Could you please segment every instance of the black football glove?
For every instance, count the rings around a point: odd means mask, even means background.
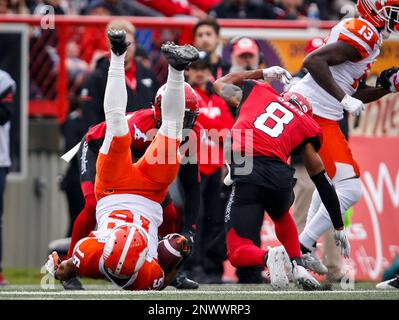
[[[393,76],[399,72],[399,68],[395,67],[393,67],[382,71],[377,79],[376,83],[376,87],[381,86],[390,91],[391,92],[396,92],[397,90],[396,86],[398,85],[394,82]]]

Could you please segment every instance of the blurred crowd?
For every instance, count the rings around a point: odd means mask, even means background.
[[[66,15],[71,14],[113,16],[192,16],[200,18],[204,18],[208,15],[218,18],[251,19],[307,19],[309,16],[311,4],[316,3],[320,11],[319,14],[322,20],[336,19],[346,14],[340,10],[347,4],[357,2],[353,0],[232,0],[184,0],[180,1],[168,0],[44,0],[0,0],[0,14],[42,14],[48,4],[53,7],[55,14]]]

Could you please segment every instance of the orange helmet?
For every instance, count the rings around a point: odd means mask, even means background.
[[[358,0],[357,5],[357,9],[362,18],[366,20],[378,28],[383,28],[389,32],[399,32],[399,0]]]
[[[120,278],[128,278],[130,277],[141,268],[146,258],[148,250],[148,236],[146,231],[141,226],[134,224],[126,224],[114,229],[105,244],[102,257],[104,262],[104,266],[107,271],[114,276]]]
[[[199,108],[198,97],[191,85],[186,82],[184,83],[185,99],[185,114],[184,119],[183,128],[191,129],[193,127],[197,117],[199,113]],[[166,88],[166,83],[160,87],[156,94],[154,106],[155,116],[156,121],[160,123],[162,119],[161,118],[161,113],[162,97],[164,93]]]
[[[284,100],[289,102],[298,108],[303,112],[308,115],[311,116],[313,115],[311,103],[302,95],[296,92],[293,92],[290,91],[283,93],[282,96]]]

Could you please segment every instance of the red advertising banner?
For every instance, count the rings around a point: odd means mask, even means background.
[[[354,276],[356,280],[379,281],[383,272],[399,253],[399,137],[351,137],[350,144],[355,158],[361,169],[361,182],[363,190],[363,194],[360,202],[354,206],[349,232],[352,250],[350,260],[342,260],[343,266],[343,272],[349,276]],[[262,229],[262,247],[281,245],[275,236],[273,223],[265,213],[265,220]],[[235,280],[235,269],[226,261],[224,276],[226,280]]]
[[[353,153],[361,168],[361,179],[363,194],[360,202],[355,206],[352,221],[349,229],[352,248],[351,258],[357,280],[379,280],[384,270],[399,253],[399,137],[383,137],[379,138],[365,137],[352,137],[350,143]]]

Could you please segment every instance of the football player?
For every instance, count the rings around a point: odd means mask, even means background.
[[[313,107],[314,119],[323,130],[323,141],[319,154],[326,168],[326,172],[332,180],[340,201],[340,209],[342,214],[359,201],[362,193],[359,179],[360,171],[347,142],[339,127],[338,121],[342,119],[344,109],[355,116],[359,115],[364,108],[364,104],[378,99],[391,92],[396,92],[399,87],[398,74],[396,69],[385,70],[379,77],[381,86],[373,87],[358,84],[366,77],[372,65],[379,55],[383,39],[388,37],[391,32],[397,32],[399,23],[399,0],[358,0],[357,7],[360,17],[356,18],[344,19],[332,28],[322,47],[314,51],[305,58],[303,65],[310,72],[290,89],[294,92],[298,92],[308,99]],[[318,258],[315,253],[317,240],[332,227],[328,211],[321,201],[319,192],[315,190],[307,217],[306,225],[300,237],[302,256],[306,267],[320,274],[326,274],[328,270]],[[336,230],[334,236],[336,241],[349,244],[340,251],[346,257],[350,256],[350,247],[346,232]]]
[[[158,228],[162,222],[162,208],[160,204],[164,200],[170,185],[176,177],[180,166],[179,146],[181,141],[185,108],[184,68],[198,58],[198,50],[188,45],[182,47],[171,44],[163,44],[162,51],[169,63],[169,73],[162,100],[162,123],[154,139],[139,160],[133,164],[131,150],[132,139],[125,114],[127,97],[126,93],[124,67],[124,56],[128,45],[125,30],[109,30],[108,35],[111,47],[111,59],[104,101],[104,107],[106,122],[105,136],[97,159],[94,191],[97,202],[96,211],[97,229],[86,238],[81,239],[74,247],[72,258],[59,263],[55,254],[51,255],[47,266],[59,280],[67,280],[77,275],[95,278],[106,278],[124,289],[160,289],[167,285],[170,280],[169,275],[165,278],[164,271],[157,262]]]
[[[106,123],[103,122],[91,128],[83,138],[78,151],[81,186],[85,201],[85,206],[75,221],[67,258],[72,257],[73,249],[78,241],[89,234],[96,226],[95,208],[97,203],[94,192],[94,187],[96,172],[96,161],[106,133]],[[179,178],[185,191],[186,201],[182,230],[179,230],[180,220],[169,193],[161,204],[163,211],[163,222],[159,229],[160,236],[182,231],[184,235],[190,238],[190,247],[192,245],[195,221],[199,204],[199,193],[198,164],[189,163],[180,167]],[[162,96],[167,86],[163,85],[158,91],[153,108],[140,110],[126,115],[130,132],[132,139],[131,150],[133,159],[139,159],[150,145],[153,138],[162,123],[161,111],[162,105]],[[185,82],[184,86],[185,94],[185,106],[184,129],[193,129],[194,137],[199,141],[195,142],[199,144],[201,125],[196,121],[199,111],[197,96],[189,84]],[[198,284],[179,272],[177,282],[172,284],[178,288],[191,289],[198,289]],[[65,289],[71,289],[75,290],[81,286],[76,278],[62,283]],[[189,140],[185,139],[182,144]]]
[[[290,154],[302,154],[306,168],[320,195],[337,230],[344,230],[337,196],[333,187],[325,172],[323,164],[317,153],[321,144],[321,129],[311,117],[312,111],[311,104],[298,93],[286,93],[281,96],[266,82],[260,82],[255,80],[274,78],[287,81],[290,76],[286,70],[276,66],[269,68],[228,74],[214,82],[215,89],[229,104],[238,106],[238,116],[232,130],[232,147],[233,155],[230,178],[233,186],[226,212],[228,257],[232,265],[236,267],[264,266],[268,268],[273,289],[280,290],[288,288],[288,279],[284,268],[292,269],[294,280],[306,289],[320,289],[320,284],[303,267],[297,230],[289,210],[294,200],[293,186],[294,187],[293,169],[287,163]],[[266,211],[274,222],[276,235],[283,247],[272,248],[267,251],[260,248],[260,244],[255,240],[259,234],[264,220],[264,211]],[[244,174],[237,158],[237,154],[252,162],[252,169]],[[285,249],[291,262],[285,265]]]

